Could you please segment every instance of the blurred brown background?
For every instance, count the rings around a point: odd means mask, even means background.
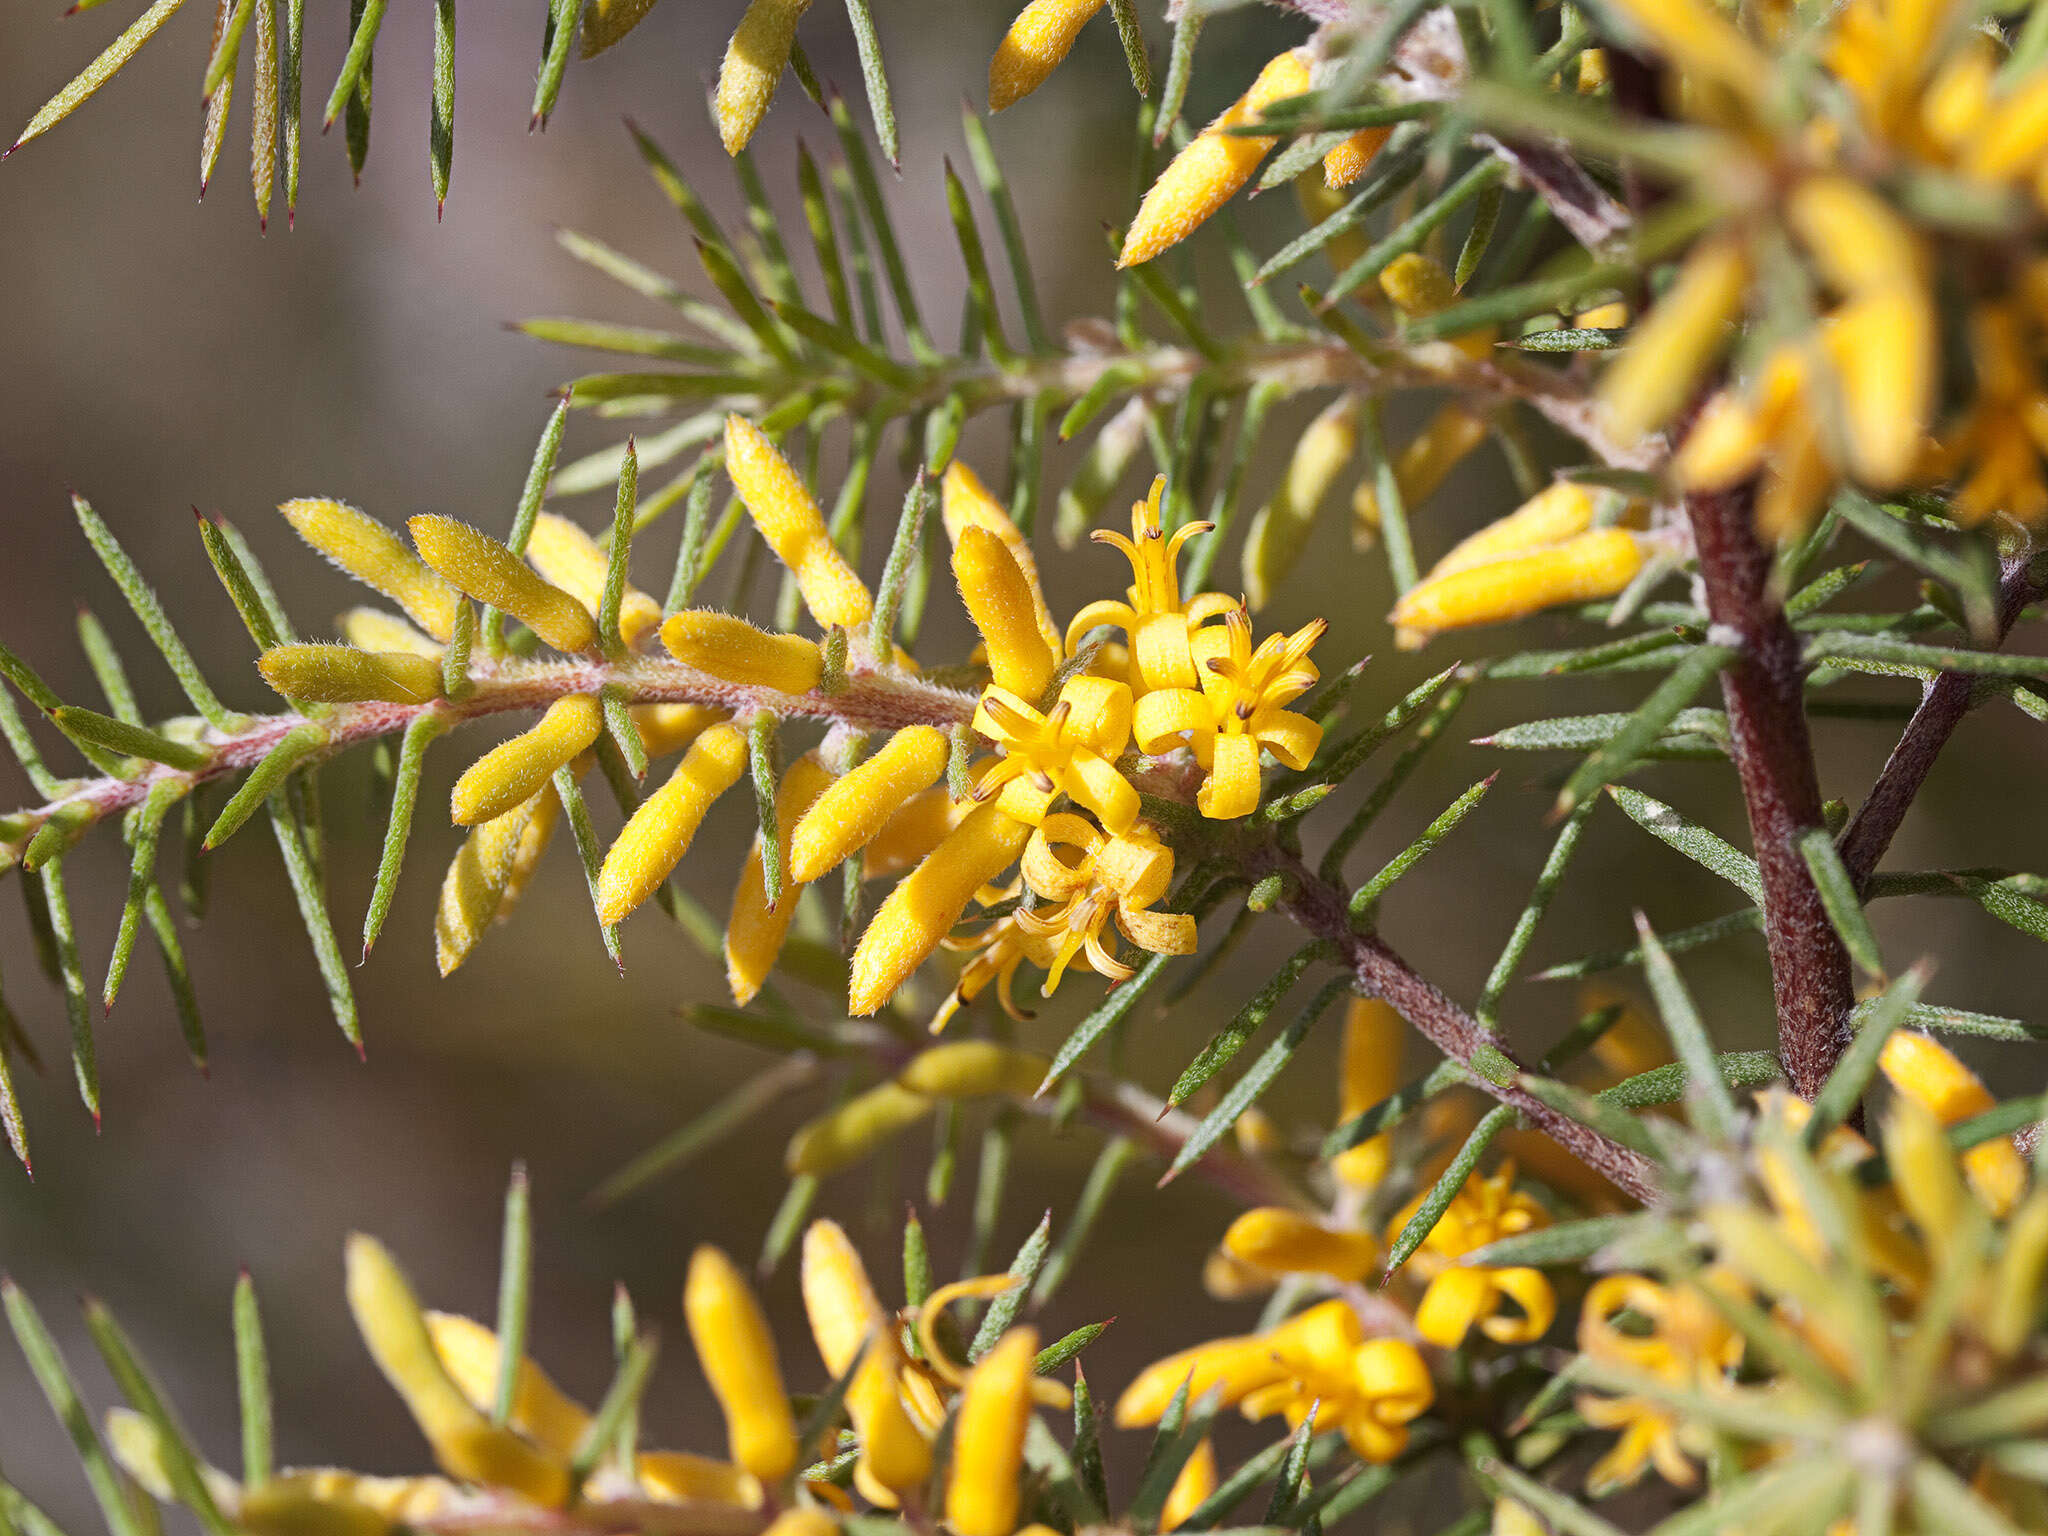
[[[192,535],[193,504],[241,524],[309,631],[358,595],[294,541],[267,509],[290,494],[340,494],[392,521],[428,509],[504,527],[553,384],[595,366],[502,329],[531,313],[670,323],[562,255],[550,230],[574,225],[700,287],[683,227],[644,175],[618,120],[630,110],[732,225],[739,220],[701,95],[740,6],[672,0],[611,55],[574,65],[550,131],[526,134],[539,4],[462,7],[454,194],[437,226],[425,158],[429,7],[394,5],[378,46],[376,135],[364,184],[352,191],[342,147],[309,130],[298,230],[260,236],[246,193],[246,102],[238,103],[213,191],[194,201],[205,22],[196,2],[86,111],[0,168],[0,633],[71,699],[91,694],[71,633],[76,603],[91,604],[121,639],[149,708],[175,711],[174,689],[74,529],[65,492],[86,493],[134,552],[231,703],[265,707],[244,638]],[[269,1318],[284,1460],[415,1468],[423,1450],[351,1334],[339,1289],[342,1236],[363,1227],[390,1241],[431,1303],[490,1314],[503,1179],[514,1158],[532,1164],[538,1232],[536,1352],[573,1393],[593,1402],[608,1381],[610,1285],[621,1279],[671,1345],[645,1420],[655,1441],[711,1448],[718,1432],[684,1344],[676,1297],[690,1246],[711,1239],[751,1257],[780,1193],[779,1147],[812,1101],[776,1108],[722,1153],[610,1211],[585,1203],[599,1179],[762,1063],[676,1019],[678,1002],[721,999],[722,980],[656,915],[629,925],[624,980],[604,960],[565,837],[517,918],[446,984],[432,972],[431,902],[454,838],[434,813],[461,753],[432,762],[399,904],[373,961],[356,975],[370,1055],[361,1066],[333,1028],[271,844],[259,827],[215,857],[213,911],[187,941],[213,1046],[210,1080],[188,1067],[148,941],[100,1042],[107,1126],[96,1139],[69,1082],[61,1000],[36,970],[18,897],[0,892],[0,968],[49,1069],[25,1087],[38,1179],[0,1168],[0,1261],[43,1305],[100,1405],[112,1395],[75,1322],[74,1293],[97,1292],[117,1307],[210,1453],[233,1463],[229,1291],[238,1263],[255,1273]],[[1546,762],[1453,745],[1404,789],[1354,859],[1361,879],[1471,780],[1504,770],[1487,805],[1386,907],[1390,939],[1457,996],[1475,993],[1548,847]],[[1026,221],[1048,316],[1102,314],[1110,293],[1100,225],[1127,216],[1130,90],[1105,16],[1046,90],[993,125]],[[1201,1295],[1198,1263],[1231,1211],[1197,1185],[1150,1197],[1134,1174],[1115,1198],[1084,1268],[1042,1324],[1053,1332],[1114,1313],[1089,1369],[1111,1391],[1157,1352],[1250,1321]],[[937,179],[1008,9],[901,0],[878,7],[907,150],[894,196],[929,318],[948,331],[962,291]],[[2014,713],[1989,711],[1964,727],[1891,863],[2044,865],[2037,746]],[[1730,908],[1731,892],[1603,811],[1534,951],[1539,963],[1621,941],[1636,901],[1666,930]],[[1893,962],[1940,956],[1931,996],[1978,1009],[2026,1014],[2038,998],[2039,953],[1959,902],[1877,912]],[[1331,617],[1326,667],[1374,650],[1387,660],[1367,699],[1384,702],[1459,652],[1393,655],[1383,563],[1348,558],[1337,508],[1271,618]],[[18,125],[138,8],[122,3],[64,22],[41,0],[0,18],[0,128]],[[76,1531],[96,1523],[68,1452],[10,1345],[0,1348],[0,1466]],[[1292,941],[1273,931],[1167,1019],[1145,1008],[1132,1060],[1157,1089]],[[1006,1255],[1048,1205],[1063,1220],[1097,1141],[1026,1128],[995,1248]],[[335,924],[352,951],[379,834],[360,761],[327,774]],[[1730,1047],[1767,1043],[1768,982],[1753,940],[1700,953],[1686,967]],[[1191,116],[1215,111],[1299,25],[1240,12],[1210,26]],[[123,878],[117,838],[99,835],[69,863],[91,990],[102,976]],[[1469,705],[1456,736],[1534,715],[1618,707],[1641,690],[1579,681],[1549,693],[1501,683]],[[896,1295],[896,1200],[852,1172],[824,1200],[861,1238],[884,1295]],[[1424,561],[1504,506],[1491,456],[1464,471],[1417,524]],[[817,111],[788,83],[755,148],[793,230],[793,138],[830,144]],[[1887,727],[1823,726],[1826,792],[1854,801],[1883,757]],[[1673,766],[1647,785],[1743,842],[1727,775]],[[733,801],[684,870],[716,911],[750,826]],[[1268,1102],[1292,1126],[1324,1123],[1334,1026]],[[1118,563],[1089,548],[1044,559],[1057,611],[1122,585]],[[308,118],[339,64],[345,6],[309,6]],[[820,5],[802,31],[818,69],[858,93],[844,14]],[[1511,993],[1510,1029],[1539,1042],[1570,1014],[1570,989],[1529,983]],[[927,1216],[941,1274],[959,1264],[972,1182],[973,1137],[952,1202]],[[815,1379],[789,1267],[768,1286],[796,1383]],[[1050,1047],[1097,985],[1082,977],[1025,1035]],[[1280,195],[1247,210],[1254,245],[1275,249],[1295,217]],[[1001,469],[990,420],[962,450],[991,477]],[[1977,1052],[2013,1090],[2037,1087],[2038,1068]],[[644,582],[660,592],[673,528],[653,532]],[[938,593],[930,654],[963,629]],[[1272,444],[1254,467],[1247,512],[1278,473]],[[892,518],[902,486],[878,475],[870,513]],[[926,1141],[910,1137],[902,1193],[919,1188]],[[13,763],[0,762],[0,804],[28,797]],[[605,423],[578,422],[571,455],[613,436]]]

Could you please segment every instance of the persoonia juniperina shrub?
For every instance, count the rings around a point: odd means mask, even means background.
[[[689,1014],[780,1059],[613,1182],[615,1194],[699,1156],[746,1156],[723,1137],[771,1100],[808,1099],[760,1266],[797,1252],[816,1357],[781,1359],[745,1274],[711,1246],[692,1257],[681,1305],[729,1444],[645,1450],[637,1406],[654,1350],[624,1309],[615,1382],[594,1411],[568,1400],[528,1358],[526,1186],[514,1179],[495,1326],[423,1309],[394,1256],[366,1235],[348,1242],[346,1303],[429,1452],[416,1477],[273,1466],[265,1345],[253,1282],[234,1295],[243,1431],[239,1474],[194,1441],[112,1317],[89,1306],[88,1328],[128,1403],[95,1420],[26,1294],[3,1296],[28,1365],[69,1431],[112,1536],[142,1536],[173,1501],[215,1536],[514,1530],[707,1536],[1378,1528],[1381,1495],[1430,1476],[1459,1533],[2007,1533],[2048,1529],[2048,1187],[2039,1096],[1998,1101],[1937,1035],[2036,1039],[2041,1026],[1942,1006],[1879,951],[1867,902],[1944,895],[2048,941],[2048,880],[2003,869],[1885,870],[1884,854],[1952,730],[1976,706],[2048,718],[2048,661],[2003,649],[2048,587],[2034,532],[2048,515],[2048,8],[1851,0],[1837,6],[1289,0],[1301,33],[1206,127],[1180,121],[1208,3],[1177,3],[1157,85],[1134,4],[1110,5],[1132,67],[1140,196],[1100,257],[1119,273],[1110,319],[1044,316],[1004,173],[970,110],[964,175],[944,173],[968,302],[950,347],[920,311],[862,127],[802,57],[807,0],[751,0],[721,64],[711,112],[751,216],[729,236],[651,139],[637,145],[692,232],[716,302],[581,234],[571,252],[676,313],[686,333],[550,318],[527,330],[632,360],[564,388],[507,528],[379,519],[324,496],[279,508],[297,537],[370,589],[332,641],[303,639],[256,560],[285,530],[198,525],[261,672],[215,692],[109,528],[82,498],[76,516],[194,711],[146,722],[104,630],[80,620],[103,699],[68,704],[1,647],[0,726],[39,803],[0,818],[0,847],[68,1007],[78,1090],[98,1114],[93,1027],[147,929],[196,1058],[205,1047],[160,869],[260,821],[279,847],[342,1033],[362,1043],[344,950],[324,901],[319,768],[355,747],[389,755],[390,814],[361,950],[375,943],[408,845],[423,761],[506,721],[518,729],[461,771],[435,929],[444,974],[503,922],[553,840],[574,845],[605,945],[691,941],[722,957],[732,995]],[[1647,673],[1633,711],[1576,717],[1539,703],[1483,746],[1568,753],[1542,873],[1476,1000],[1454,1001],[1380,938],[1376,918],[1493,782],[1475,783],[1375,870],[1352,855],[1470,692]],[[1085,1191],[997,1273],[938,1287],[916,1215],[903,1232],[901,1306],[883,1301],[842,1227],[812,1210],[832,1175],[936,1118],[935,1201],[968,1103],[991,1101],[981,1199],[1000,1200],[1005,1138],[1034,1116],[1101,1142]],[[1259,1310],[1239,1335],[1188,1344],[1098,1400],[1058,1296],[1113,1185],[1134,1166],[1206,1179],[1240,1205],[1199,1283]],[[1609,802],[1646,831],[1642,872],[1687,857],[1735,887],[1726,915],[1545,974],[1639,973],[1663,1027],[1601,997],[1540,1053],[1509,1047],[1513,983],[1589,820]],[[1398,699],[1288,600],[1297,557],[1325,514],[1392,574],[1398,645],[1560,608],[1586,643],[1450,666]],[[202,161],[210,172],[244,54],[257,106],[252,162],[259,212],[298,169],[303,0],[217,0]],[[1274,969],[1159,1098],[1108,1049],[1259,929]],[[1777,1050],[1722,1050],[1672,956],[1759,931],[1769,960]],[[1018,111],[1071,47],[1108,47],[1102,0],[1033,0],[1010,26],[990,16],[989,109]],[[778,226],[745,146],[788,70],[830,116],[834,153],[796,158],[803,225]],[[65,893],[65,854],[118,830],[135,858],[99,997]],[[1516,492],[1430,565],[1419,510],[1459,461],[1497,448]],[[1640,788],[1670,759],[1729,764],[1749,813],[1746,852]],[[544,119],[573,51],[626,40],[647,0],[552,0],[534,114]],[[1280,1126],[1258,1104],[1319,1027],[1342,1036],[1333,1129]],[[706,818],[754,815],[760,829],[723,919],[672,878]],[[328,110],[361,168],[381,0],[355,0]],[[1897,736],[1873,785],[1822,786],[1808,736],[1817,715]],[[21,135],[29,140],[75,110],[180,8],[158,0]],[[1293,182],[1301,232],[1263,255],[1232,228],[1233,197]],[[433,183],[446,196],[453,143],[453,0],[436,0]],[[1064,986],[1088,1007],[1048,1057],[1019,1045],[1023,995]],[[849,0],[876,140],[898,153],[875,19]],[[1318,407],[1275,484],[1252,484],[1269,416],[1299,395]],[[1235,264],[1242,312],[1198,304],[1182,261],[1206,244]],[[1033,545],[1098,541],[1088,592],[1045,590]],[[0,1007],[0,1109],[24,1166],[31,1152],[12,1083],[29,1037]],[[644,424],[625,444],[557,463],[573,410]],[[925,613],[958,598],[981,641],[967,656],[920,645]],[[1442,401],[1406,442],[1385,440],[1383,403],[1413,389]],[[955,456],[965,420],[1007,418],[1006,463]],[[869,479],[885,449],[905,463],[901,515],[870,511]],[[1211,1426],[1232,1411],[1270,1430],[1253,1455],[1219,1457]],[[28,1495],[0,1483],[0,1532],[52,1536]],[[1851,604],[1877,570],[1917,572],[1909,606]],[[1135,1478],[1104,1479],[1108,1435],[1151,1432]],[[1043,483],[1052,436],[1088,442],[1067,484]],[[664,597],[633,581],[679,523]],[[1394,1070],[1411,1029],[1441,1058],[1412,1082]],[[547,509],[615,489],[608,526]],[[764,627],[733,610],[779,564]],[[1148,1276],[1148,1306],[1196,1282]]]

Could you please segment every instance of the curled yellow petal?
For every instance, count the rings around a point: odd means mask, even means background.
[[[267,684],[285,697],[307,703],[343,703],[377,701],[404,704],[423,704],[441,696],[443,677],[440,659],[402,651],[362,651],[351,645],[294,643],[272,647],[259,658],[258,667]]]
[[[1259,743],[1248,735],[1233,733],[1216,737],[1213,748],[1213,764],[1197,796],[1198,808],[1203,816],[1214,819],[1237,819],[1251,814],[1258,807],[1260,788]]]
[[[730,156],[743,150],[767,111],[776,85],[793,49],[797,24],[811,0],[752,0],[727,46],[714,94],[713,109],[721,141]]]
[[[716,610],[689,610],[673,614],[661,626],[662,643],[677,660],[727,682],[790,694],[806,693],[816,686],[823,672],[823,657],[818,644],[801,636],[763,631],[739,617]]]
[[[539,791],[556,770],[590,747],[603,729],[602,711],[595,696],[578,694],[556,700],[530,729],[490,750],[460,776],[451,794],[451,817],[457,825],[473,825],[495,818]]]
[[[455,519],[434,514],[411,518],[407,525],[422,559],[455,587],[482,602],[495,606],[531,628],[545,643],[566,654],[588,649],[597,642],[596,626],[589,609],[567,592],[543,579],[500,542]]]
[[[855,628],[866,623],[872,611],[872,597],[832,543],[822,515],[800,477],[759,429],[735,413],[725,419],[726,468],[752,519],[772,549],[797,579],[806,607],[822,627],[841,626]],[[784,3],[788,0],[755,0],[755,9],[767,3]]]
[[[1037,89],[1068,54],[1079,31],[1101,8],[1105,0],[1030,0],[1012,23],[991,60],[988,73],[988,110],[998,113]]]
[[[729,1258],[719,1248],[698,1246],[691,1259],[684,1291],[685,1315],[701,1365],[726,1418],[733,1462],[764,1482],[778,1482],[796,1468],[798,1448],[794,1416],[782,1382],[772,1336],[757,1299]]]
[[[434,638],[445,642],[452,634],[461,594],[407,549],[392,529],[350,505],[328,498],[305,498],[281,503],[279,511],[307,543],[351,576],[389,597]]]
[[[685,854],[712,803],[738,780],[747,763],[746,739],[729,723],[711,727],[693,743],[666,783],[638,806],[607,853],[597,880],[597,910],[602,923],[617,923],[653,894]]]

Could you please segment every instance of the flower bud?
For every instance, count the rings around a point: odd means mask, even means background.
[[[1398,1086],[1406,1025],[1398,1013],[1382,1000],[1353,997],[1347,1006],[1341,1059],[1338,1114],[1340,1124],[1347,1123],[1385,1099]],[[1362,1188],[1374,1187],[1385,1177],[1391,1153],[1391,1134],[1384,1132],[1336,1155],[1331,1161],[1332,1173],[1343,1183]]]
[[[727,682],[789,694],[806,693],[817,685],[823,670],[823,655],[817,644],[801,636],[763,631],[743,619],[717,610],[689,610],[671,615],[661,626],[662,643],[677,660]]]
[[[685,749],[710,727],[729,719],[728,712],[711,706],[683,703],[660,703],[629,706],[629,714],[648,758],[657,759]]]
[[[831,774],[812,756],[806,755],[790,765],[777,787],[775,810],[784,881],[780,899],[773,908],[768,907],[762,842],[758,834],[744,864],[734,898],[723,947],[729,985],[736,1002],[744,1007],[760,990],[781,951],[798,904],[798,886],[805,882],[791,876],[791,839],[801,817],[831,781]]]
[[[1263,135],[1237,136],[1225,130],[1257,120],[1268,104],[1309,90],[1309,68],[1301,50],[1290,50],[1269,61],[1246,93],[1177,154],[1147,192],[1125,238],[1117,263],[1119,269],[1151,260],[1193,232],[1244,185],[1277,138]]]
[[[358,606],[343,612],[338,621],[344,641],[358,649],[375,652],[399,652],[438,659],[442,656],[442,646],[400,617],[376,608]]]
[[[1007,545],[987,529],[972,525],[963,527],[952,554],[952,567],[968,615],[985,640],[987,657],[995,683],[1029,701],[1038,700],[1052,680],[1057,664],[1057,655],[1039,627],[1030,585]]]
[[[258,659],[258,668],[267,683],[281,695],[304,703],[350,703],[374,701],[413,705],[428,703],[442,694],[442,667],[438,658],[397,651],[367,651],[350,645],[294,643],[272,647]]]
[[[1182,1467],[1170,1489],[1159,1518],[1159,1530],[1163,1533],[1177,1529],[1215,1492],[1217,1485],[1217,1465],[1213,1441],[1206,1435],[1196,1446]]]
[[[540,577],[502,544],[467,524],[446,516],[424,515],[411,518],[408,525],[418,551],[426,563],[460,590],[528,625],[541,640],[560,652],[573,653],[589,649],[597,642],[596,626],[589,610],[573,596]]]
[[[1009,28],[992,59],[988,70],[988,99],[990,113],[999,112],[1036,90],[1066,56],[1082,26],[1100,10],[1105,0],[1030,0]]]
[[[303,539],[344,571],[393,600],[435,639],[445,642],[453,633],[460,594],[405,547],[393,530],[352,506],[323,497],[287,501],[278,508]]]
[[[1328,189],[1337,190],[1348,186],[1362,177],[1392,134],[1392,127],[1360,128],[1331,148],[1323,158],[1324,181]]]
[[[824,789],[796,824],[790,848],[790,875],[800,883],[811,883],[877,838],[911,799],[933,786],[945,769],[949,747],[944,734],[929,726],[910,726],[896,732],[881,749]]]
[[[795,1422],[779,1371],[773,1339],[755,1296],[725,1253],[708,1245],[698,1247],[690,1260],[684,1295],[686,1318],[701,1365],[726,1418],[733,1461],[766,1484],[779,1481],[795,1469],[798,1453]]]
[[[554,772],[591,746],[603,729],[602,711],[595,695],[577,694],[556,700],[530,729],[486,752],[459,777],[451,796],[452,820],[458,825],[475,825],[500,816],[542,789]]]
[[[425,1316],[436,1354],[464,1397],[479,1411],[489,1411],[495,1403],[500,1364],[500,1345],[496,1332],[473,1319],[456,1314],[429,1310]],[[514,1429],[547,1448],[570,1456],[587,1429],[591,1415],[560,1391],[558,1386],[531,1358],[522,1358],[517,1366],[509,1423]]]
[[[381,1372],[401,1396],[432,1447],[439,1465],[451,1476],[490,1487],[508,1489],[548,1508],[562,1507],[572,1491],[566,1460],[538,1449],[511,1430],[495,1425],[460,1393],[438,1357],[422,1312],[403,1274],[383,1245],[362,1234],[353,1234],[347,1244],[347,1295],[356,1323]]]
[[[637,807],[604,858],[597,880],[597,909],[600,920],[608,925],[620,921],[652,895],[684,855],[713,802],[737,781],[748,763],[745,737],[731,724],[719,724],[699,735],[665,784]]]
[[[1057,656],[1063,640],[1044,599],[1040,578],[1030,542],[964,461],[956,457],[948,464],[941,481],[941,514],[948,536],[956,546],[966,526],[980,526],[1000,539],[1014,558],[1027,583],[1041,633]]]
[[[1880,1056],[1880,1068],[1896,1092],[1928,1110],[1942,1127],[1949,1127],[1994,1108],[1995,1100],[1976,1074],[1934,1038],[1918,1032],[1901,1030],[1887,1038]],[[2024,1190],[2028,1176],[2025,1162],[2009,1136],[1980,1143],[1961,1155],[1972,1188],[1994,1216],[2009,1212]]]
[[[1626,529],[1608,528],[1589,532],[1530,553],[1496,560],[1424,582],[1403,596],[1389,618],[1405,635],[1397,637],[1404,648],[1415,648],[1435,634],[1450,629],[1508,621],[1565,602],[1588,601],[1617,594],[1640,572],[1646,556],[1639,537]]]
[[[551,837],[559,817],[560,802],[551,782],[528,800],[471,830],[445,874],[434,923],[439,973],[445,977],[463,962],[492,923],[507,915]]]
[[[1512,511],[1463,539],[1429,570],[1427,581],[1496,560],[1530,552],[1589,531],[1596,511],[1593,495],[1584,485],[1559,479]]]
[[[550,512],[542,512],[536,517],[526,548],[526,558],[544,579],[572,595],[594,615],[601,607],[608,579],[609,555],[580,525]],[[619,637],[630,649],[661,623],[661,607],[651,596],[628,585],[624,591],[619,612]]]
[[[897,1076],[901,1086],[934,1097],[959,1099],[1004,1094],[1027,1098],[1036,1093],[1051,1066],[1048,1058],[985,1040],[968,1040],[930,1047],[913,1058]]]
[[[1298,1213],[1276,1207],[1262,1207],[1244,1213],[1233,1222],[1223,1238],[1223,1249],[1237,1259],[1273,1272],[1326,1274],[1346,1282],[1360,1281],[1374,1269],[1380,1257],[1377,1243],[1367,1233],[1335,1230]]]
[[[1600,387],[1607,429],[1619,442],[1631,443],[1663,426],[1688,402],[1706,371],[1727,343],[1747,295],[1751,267],[1742,244],[1734,237],[1710,237],[1700,242],[1686,259],[1675,282],[1632,331],[1627,342],[1603,376]]]
[[[766,1529],[764,1536],[833,1536],[839,1529],[838,1524],[824,1510],[812,1505],[798,1505],[786,1509],[775,1518]]]
[[[954,802],[949,787],[941,782],[913,797],[892,815],[865,850],[863,870],[866,879],[891,878],[913,868],[975,808],[972,802]]]
[[[890,1081],[875,1086],[800,1127],[792,1137],[785,1152],[785,1169],[792,1175],[824,1176],[857,1163],[933,1110],[934,1099]]]
[[[797,22],[808,8],[811,0],[751,0],[726,49],[712,104],[721,142],[730,156],[744,149],[768,109],[776,84],[792,53]]]
[[[838,625],[854,630],[867,623],[872,611],[872,597],[832,543],[822,515],[799,476],[762,432],[736,413],[725,418],[726,469],[762,536],[796,578],[806,606],[822,629]],[[755,0],[754,10],[772,1]]]
[[[1347,393],[1338,397],[1313,420],[1295,445],[1286,472],[1270,500],[1258,510],[1245,541],[1242,566],[1248,607],[1255,612],[1269,603],[1274,589],[1299,560],[1319,508],[1334,481],[1355,456],[1360,405],[1357,397]]]
[[[956,1536],[1010,1536],[1016,1527],[1025,1436],[1033,1412],[1032,1380],[1039,1339],[1035,1329],[1024,1325],[1007,1330],[967,1376],[955,1418],[951,1471],[946,1500],[946,1517]]]
[[[964,819],[891,893],[864,931],[852,960],[848,1007],[854,1017],[875,1013],[936,948],[978,890],[1015,861],[1029,837],[1032,827],[1009,817],[993,806],[980,806]]]
[[[1411,513],[1437,489],[1454,468],[1486,439],[1489,428],[1484,417],[1455,401],[1440,407],[1420,433],[1406,444],[1395,459],[1394,474],[1404,507]],[[1368,548],[1377,538],[1382,516],[1374,476],[1368,475],[1354,491],[1354,544]]]

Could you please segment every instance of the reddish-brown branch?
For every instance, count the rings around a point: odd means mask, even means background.
[[[1803,700],[1804,671],[1799,640],[1770,589],[1770,556],[1754,530],[1754,487],[1745,485],[1725,492],[1690,494],[1685,500],[1711,620],[1739,653],[1722,674],[1722,688],[1761,881],[1765,933],[1772,967],[1781,1057],[1795,1091],[1807,1099],[1817,1092],[1848,1043],[1853,999],[1849,958],[1830,921],[1797,842],[1802,833],[1823,824],[1820,793]]]
[[[1946,742],[1971,707],[1976,678],[1966,673],[1944,672],[1926,687],[1923,697],[1869,793],[1841,838],[1841,854],[1850,874],[1861,884],[1875,871]],[[2030,575],[2029,560],[2009,560],[2002,571],[1993,648],[2003,643],[2020,614],[2039,592]]]
[[[1517,1060],[1499,1037],[1422,976],[1376,935],[1357,931],[1349,917],[1344,893],[1281,848],[1261,850],[1253,859],[1259,874],[1278,869],[1290,877],[1290,891],[1279,908],[1303,929],[1331,943],[1340,962],[1353,973],[1362,992],[1387,1002],[1448,1057],[1469,1064],[1486,1047],[1513,1061]],[[1657,1195],[1654,1169],[1648,1160],[1541,1102],[1514,1082],[1495,1082],[1474,1072],[1474,1085],[1516,1109],[1532,1124],[1632,1197],[1647,1203]]]

